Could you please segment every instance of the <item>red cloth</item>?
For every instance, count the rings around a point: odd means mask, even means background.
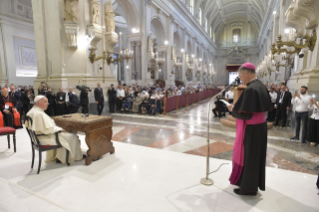
[[[252,118],[249,120],[236,119],[236,136],[234,145],[232,162],[233,162],[232,172],[230,177],[229,179],[231,183],[231,184],[236,185],[241,176],[242,171],[244,166],[244,142],[246,125],[255,125],[260,124],[265,122],[265,113],[254,113]]]
[[[0,127],[4,127],[4,124],[2,112],[0,110]]]
[[[0,135],[4,135],[16,132],[16,129],[15,129],[11,127],[1,127],[0,130]]]
[[[13,105],[11,102],[8,102],[10,108],[11,106],[14,118],[14,123],[15,127],[21,127],[20,116],[19,112],[15,111],[13,111],[14,106]]]

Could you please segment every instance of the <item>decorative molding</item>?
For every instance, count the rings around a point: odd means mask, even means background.
[[[76,23],[66,23],[64,25],[65,27],[65,31],[67,36],[68,42],[69,47],[77,47],[77,38],[79,31],[79,25]]]
[[[103,30],[101,26],[100,25],[92,24],[90,25],[89,25],[87,29],[88,31],[88,35],[91,40],[90,45],[90,50],[96,50],[97,48],[96,46],[98,43],[102,38],[103,34]]]

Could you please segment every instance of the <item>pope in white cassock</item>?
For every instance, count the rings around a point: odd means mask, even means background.
[[[82,153],[80,146],[80,140],[76,134],[69,133],[60,127],[56,125],[53,119],[52,119],[44,112],[47,108],[49,104],[47,99],[44,95],[39,95],[34,100],[35,104],[33,108],[27,113],[27,116],[31,117],[33,121],[32,130],[37,134],[44,134],[47,136],[39,136],[38,138],[41,145],[56,145],[55,132],[62,131],[62,133],[58,133],[61,145],[65,148],[61,148],[47,151],[46,162],[54,160],[58,162],[66,163],[66,148],[70,152],[68,160],[69,164],[75,161],[73,160],[81,160],[85,157]],[[26,121],[26,127],[30,128]]]

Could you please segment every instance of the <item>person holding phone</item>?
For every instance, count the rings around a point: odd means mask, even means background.
[[[300,90],[300,94],[296,91],[290,103],[296,105],[295,109],[295,113],[296,127],[295,136],[290,139],[293,140],[299,140],[300,128],[301,120],[302,122],[302,129],[303,127],[301,141],[302,143],[306,143],[307,130],[308,116],[308,112],[309,108],[308,107],[310,103],[312,98],[311,96],[307,94],[308,88],[305,86],[301,86]]]

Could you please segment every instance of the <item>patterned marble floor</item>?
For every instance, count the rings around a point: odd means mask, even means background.
[[[165,150],[181,152],[195,155],[206,156],[207,152],[207,115],[208,99],[188,107],[169,113],[165,116],[161,115],[155,116],[116,113],[112,114],[114,122],[114,127],[113,140],[115,141],[134,144],[156,148]],[[319,170],[319,148],[306,144],[301,144],[300,141],[291,141],[288,139],[294,135],[293,129],[279,129],[273,128],[268,131],[268,139],[267,166],[317,175]],[[235,129],[221,125],[219,118],[211,118],[209,138],[210,140],[210,157],[222,159],[231,160],[235,134]]]

